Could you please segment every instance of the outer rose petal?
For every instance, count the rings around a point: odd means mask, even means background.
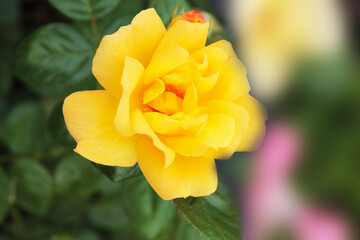
[[[248,127],[235,151],[251,151],[256,150],[257,145],[259,144],[259,140],[264,136],[265,132],[265,123],[267,116],[264,107],[255,99],[251,95],[247,94],[242,97],[236,101],[237,104],[245,108],[249,114],[250,117]]]
[[[246,75],[246,70],[241,61],[236,58],[231,58],[219,69],[219,76],[216,85],[208,92],[201,97],[201,99],[206,100],[219,99],[232,101],[236,100],[243,95],[249,92],[250,88]]]
[[[207,68],[205,72],[205,76],[208,76],[213,74],[219,71],[224,64],[232,57],[227,53],[225,49],[222,49],[222,48],[215,45],[217,43],[214,43],[201,49],[193,53],[192,56],[197,62],[201,62],[205,60],[206,57],[207,63]]]
[[[192,196],[197,197],[213,194],[217,187],[217,174],[214,159],[201,157],[196,158],[192,157],[184,157],[177,154],[173,163],[168,168],[164,168],[164,157],[161,151],[157,149],[147,137],[143,137],[139,143],[138,148],[138,152],[139,166],[144,175],[152,187],[163,200],[170,200],[176,198]]]
[[[175,44],[180,46],[184,48],[190,52],[190,53],[195,51],[201,48],[205,47],[207,36],[209,29],[209,23],[194,23],[182,20],[178,20],[180,21],[175,22],[173,26],[171,26],[167,33],[166,33],[161,41],[158,46],[153,56],[155,56],[167,48]]]
[[[229,146],[225,148],[219,149],[215,158],[220,159],[226,159],[230,158],[232,154],[236,151],[236,149],[247,130],[249,123],[250,115],[244,107],[240,106],[235,103],[227,101],[219,100],[212,100],[204,104],[205,106],[209,106],[209,114],[218,113],[223,113],[232,116],[235,121],[235,131],[234,136]]]
[[[110,95],[105,90],[99,90],[95,91],[84,91],[72,93],[65,99],[63,107],[63,112],[67,128],[77,143],[78,142],[85,138],[96,136],[114,129],[113,120],[115,116],[117,107],[118,101]]]
[[[64,102],[63,111],[66,125],[70,133],[78,143],[78,147],[74,150],[91,161],[106,165],[113,165],[126,167],[134,165],[137,160],[136,155],[135,138],[123,138],[115,129],[113,122],[116,112],[118,101],[103,90],[91,91],[76,92],[67,97]]]
[[[115,126],[119,133],[125,137],[133,136],[135,133],[130,124],[130,114],[133,110],[141,105],[142,100],[141,91],[141,87],[143,76],[145,70],[141,63],[135,59],[128,57],[126,57],[124,69],[121,81],[121,83],[123,90],[122,96],[121,96],[116,116],[114,122]]]
[[[219,47],[220,48],[224,51],[226,52],[229,57],[229,58],[236,57],[237,57],[237,56],[233,48],[231,43],[225,40],[222,40],[218,41],[210,45],[211,46]]]
[[[137,137],[126,138],[122,136],[115,130],[113,131],[107,132],[97,136],[81,140],[74,151],[86,158],[94,162],[104,165],[112,166],[129,167],[133,166],[137,162],[136,149]]]
[[[154,9],[148,9],[141,12],[135,17],[130,25],[121,28],[114,34],[105,36],[102,40],[93,61],[93,74],[101,85],[115,97],[120,98],[121,94],[121,89],[120,81],[124,65],[125,55],[139,60],[146,68],[155,49],[165,33],[166,30],[161,20]]]

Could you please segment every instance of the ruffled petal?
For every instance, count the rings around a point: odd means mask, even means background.
[[[86,158],[94,162],[99,164],[111,166],[130,167],[136,164],[137,160],[136,146],[137,142],[137,138],[135,137],[128,138],[121,136],[118,132],[114,131],[110,131],[99,135],[81,140],[77,145],[76,149],[74,151]]]
[[[166,33],[161,41],[158,46],[154,54],[154,56],[160,53],[167,48],[175,44],[180,46],[184,48],[191,53],[195,51],[204,47],[206,42],[207,36],[209,29],[209,23],[194,23],[182,20],[178,20],[180,21],[175,22],[173,26],[171,26],[167,33]]]
[[[195,135],[185,135],[173,137],[169,137],[165,138],[166,143],[173,149],[178,153],[184,156],[188,156],[197,157],[204,156],[208,149],[212,149],[216,150],[227,147],[231,142],[233,138],[235,130],[235,121],[230,115],[226,114],[209,114],[207,122],[204,128],[199,134]]]
[[[183,102],[183,112],[186,113],[192,113],[197,107],[197,94],[196,89],[194,84],[190,84],[190,85],[187,90],[184,97]]]
[[[154,52],[162,38],[166,34],[166,30],[160,18],[156,12],[154,8],[152,8],[145,10],[141,11],[133,20],[131,24],[132,34],[132,40],[134,41],[138,55],[138,60],[145,66],[147,66]]]
[[[249,115],[249,123],[244,134],[237,147],[235,151],[255,151],[258,146],[265,133],[265,124],[267,117],[266,111],[262,105],[255,99],[251,95],[247,94],[241,98],[236,101],[236,103],[246,109]]]
[[[106,165],[127,167],[135,164],[137,160],[136,153],[136,142],[134,138],[126,138],[120,135],[116,130],[113,122],[116,112],[118,101],[104,90],[90,91],[76,92],[67,97],[64,102],[63,109],[64,117],[66,125],[70,133],[78,144],[75,151],[84,157],[94,162]]]
[[[139,109],[135,109],[132,113],[131,117],[132,121],[132,126],[136,133],[145,135],[151,138],[153,142],[154,146],[162,151],[165,157],[165,161],[163,167],[168,167],[173,163],[175,156],[175,152],[170,148],[163,143],[150,127],[148,123]]]
[[[98,90],[96,91],[86,91],[76,92],[70,95],[65,99],[63,107],[63,112],[67,128],[77,143],[84,138],[98,135],[108,131],[115,130],[113,122],[116,112],[118,101],[110,95],[105,90]]]
[[[201,130],[203,126],[206,122],[208,115],[206,114],[199,115],[198,117],[189,117],[182,120],[178,120],[171,117],[167,115],[157,112],[145,112],[143,115],[149,124],[152,130],[157,133],[165,135],[175,135],[189,133],[196,133]]]
[[[212,194],[217,189],[217,174],[214,159],[201,157],[184,157],[177,154],[174,161],[169,167],[164,168],[164,164],[165,160],[162,152],[155,147],[149,138],[145,137],[140,142],[138,148],[139,167],[149,183],[161,198],[165,200],[170,200],[176,198],[185,198],[189,196],[199,197]]]
[[[246,70],[240,60],[236,58],[231,58],[223,65],[219,72],[219,76],[216,85],[209,91],[201,96],[199,97],[203,100],[220,99],[225,100],[234,101],[238,99],[242,96],[250,91],[250,87],[246,75]]]
[[[130,113],[136,108],[140,107],[141,103],[141,87],[143,76],[145,70],[141,63],[135,59],[128,57],[126,57],[124,69],[121,81],[123,92],[119,103],[117,113],[114,122],[116,128],[119,133],[125,137],[133,136],[135,133],[131,127],[130,122]]]
[[[166,91],[149,103],[148,105],[152,108],[163,113],[171,115],[172,114],[182,111],[182,99],[172,92]]]
[[[214,87],[217,81],[219,76],[219,72],[217,72],[207,77],[203,77],[199,75],[195,78],[195,82],[194,83],[198,92],[201,94],[202,93],[204,93],[208,91]]]
[[[240,142],[244,137],[244,136],[249,124],[249,114],[245,108],[235,103],[227,101],[221,100],[214,100],[207,102],[203,105],[209,107],[209,114],[217,113],[221,113],[230,115],[234,119],[235,123],[235,127],[234,134],[233,138],[231,142],[227,147],[219,149],[215,158],[220,159],[226,159],[230,158],[237,148]]]
[[[125,59],[126,56],[134,58],[140,61],[145,66],[147,66],[155,49],[165,33],[166,30],[160,18],[154,9],[148,9],[141,12],[135,17],[130,25],[122,27],[114,34],[105,36],[102,40],[98,49],[94,57],[92,70],[94,75],[100,84],[116,98],[120,98],[122,91],[120,80],[122,75]]]
[[[168,74],[178,67],[189,62],[190,60],[189,56],[189,52],[185,49],[177,45],[171,45],[165,50],[160,53],[160,54],[153,58],[146,70],[144,82],[145,86],[147,86],[151,83],[158,78]]]
[[[159,96],[165,91],[165,86],[164,82],[159,79],[155,79],[152,84],[145,90],[143,98],[143,104],[146,104],[152,101]]]
[[[203,74],[204,76],[208,76],[213,74],[219,71],[226,62],[231,58],[224,49],[218,47],[213,44],[210,45],[195,52],[190,55],[199,63],[204,62],[206,59],[207,63],[207,67]]]
[[[221,49],[226,52],[229,58],[232,58],[237,56],[233,48],[231,43],[225,40],[222,40],[218,41],[208,46],[212,46],[217,47]]]

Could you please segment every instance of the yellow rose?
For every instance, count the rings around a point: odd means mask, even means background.
[[[105,90],[75,92],[65,99],[63,110],[67,128],[78,144],[74,151],[96,163],[112,166],[129,167],[137,163],[147,180],[160,197],[166,200],[180,197],[209,195],[217,189],[217,176],[214,158],[228,158],[236,151],[252,150],[264,129],[264,116],[260,105],[248,93],[250,89],[246,76],[246,71],[237,58],[229,42],[220,41],[205,47],[209,27],[209,23],[195,23],[178,19],[167,31],[154,9],[148,9],[139,13],[128,26],[122,27],[116,32],[103,38],[93,61],[93,74]]]

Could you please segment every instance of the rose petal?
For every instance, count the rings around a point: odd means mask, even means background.
[[[235,129],[235,121],[230,115],[226,114],[209,114],[207,122],[203,130],[197,135],[169,137],[165,139],[166,143],[173,149],[180,154],[184,156],[188,156],[197,157],[204,156],[205,152],[210,148],[217,150],[221,148],[227,147],[231,142],[234,135]]]
[[[120,134],[125,137],[129,137],[135,135],[135,133],[131,127],[130,122],[130,112],[136,108],[140,107],[141,103],[141,91],[139,92],[141,83],[142,85],[143,75],[145,70],[141,63],[135,59],[128,57],[126,57],[124,69],[121,81],[123,91],[118,107],[116,116],[114,122],[115,127]]]
[[[181,20],[175,22],[173,26],[172,25],[159,44],[154,54],[156,56],[167,48],[175,44],[180,46],[184,48],[191,53],[205,46],[206,41],[209,28],[209,23],[193,23]]]
[[[155,49],[162,38],[166,31],[164,25],[154,9],[148,9],[141,12],[135,17],[130,25],[122,27],[114,34],[105,36],[102,40],[98,49],[94,57],[92,70],[94,75],[99,83],[116,98],[120,98],[122,90],[120,83],[125,60],[125,56],[131,57],[137,59],[145,66],[147,66]]]
[[[163,143],[150,127],[143,115],[142,113],[139,109],[135,109],[132,113],[131,117],[132,121],[132,126],[136,133],[146,135],[150,137],[152,139],[154,146],[161,150],[164,153],[165,157],[164,167],[168,167],[173,163],[175,156],[175,152],[170,148]]]
[[[198,197],[211,194],[217,189],[217,174],[214,159],[201,157],[196,158],[192,157],[184,157],[177,154],[173,163],[169,167],[164,168],[165,159],[161,151],[157,149],[147,137],[143,137],[138,146],[138,150],[139,166],[144,175],[152,187],[162,199],[167,200],[183,197],[182,198],[190,196]]]
[[[243,136],[236,149],[236,151],[254,151],[260,143],[260,141],[263,137],[265,133],[265,122],[267,118],[267,115],[263,106],[255,99],[249,94],[245,94],[245,95],[236,101],[237,104],[245,108],[249,115],[249,123],[247,128]]]
[[[116,112],[116,108],[118,101],[103,90],[97,91],[89,91],[77,92],[72,94],[66,98],[63,107],[63,111],[66,125],[70,133],[78,143],[77,148],[74,150],[84,157],[94,162],[105,165],[129,167],[134,165],[137,161],[136,152],[136,147],[135,138],[125,138],[118,133],[115,128],[113,122]]]

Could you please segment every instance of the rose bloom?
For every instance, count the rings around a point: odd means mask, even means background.
[[[75,92],[66,98],[63,107],[63,111],[67,128],[77,143],[76,152],[91,161],[108,166],[130,167],[138,163],[142,172],[152,187],[162,199],[168,200],[181,197],[210,195],[217,189],[217,173],[214,159],[228,158],[236,151],[248,151],[254,149],[264,130],[264,115],[261,105],[247,93],[250,89],[246,76],[246,71],[234,52],[230,42],[220,41],[205,47],[209,24],[204,22],[192,22],[190,17],[176,19],[167,31],[154,9],[148,9],[141,12],[135,17],[130,25],[122,27],[116,32],[103,38],[93,60],[93,74],[105,90]]]

